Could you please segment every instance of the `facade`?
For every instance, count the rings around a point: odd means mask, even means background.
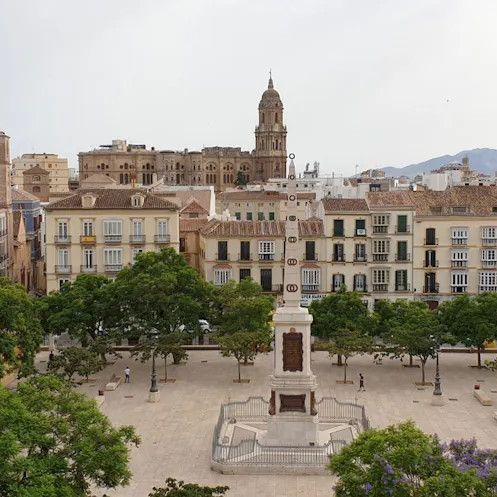
[[[259,119],[255,131],[255,149],[251,151],[243,151],[238,147],[207,147],[199,151],[190,151],[186,149],[182,151],[147,149],[146,145],[138,144],[129,144],[124,140],[113,140],[111,145],[103,145],[97,149],[79,154],[79,177],[81,181],[96,173],[102,173],[114,179],[119,184],[153,185],[160,178],[166,185],[212,185],[216,191],[222,191],[229,187],[254,181],[265,181],[271,177],[286,177],[286,138],[287,132],[283,117],[283,105],[270,77],[267,90],[264,91],[259,104]]]
[[[132,264],[137,254],[144,251],[152,251],[167,247],[179,248],[179,234],[178,209],[175,204],[140,189],[108,189],[82,190],[68,197],[49,204],[46,208],[46,266],[47,292],[57,290],[67,281],[74,280],[80,273],[103,274],[113,277],[125,266]]]
[[[48,183],[50,193],[63,192],[69,191],[68,183],[69,179],[68,159],[59,157],[57,154],[34,153],[32,154],[25,154],[12,160],[12,182],[13,186],[27,190],[24,186],[26,178],[23,173],[35,167],[39,167],[49,173]]]
[[[34,166],[34,167],[24,171],[23,173],[23,184],[22,188],[27,192],[37,197],[41,202],[48,202],[50,197],[50,173],[39,166]],[[61,193],[63,192],[54,192],[54,194]]]
[[[4,132],[0,131],[0,276],[12,276],[13,252],[13,229],[12,206],[10,180],[10,139]]]
[[[33,289],[33,268],[31,256],[32,248],[32,240],[27,237],[25,227],[23,215],[20,211],[13,211],[13,236],[14,240],[12,262],[12,280],[21,285],[28,291]]]

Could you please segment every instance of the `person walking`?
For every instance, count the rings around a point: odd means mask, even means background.
[[[130,383],[130,372],[131,372],[129,367],[127,365],[125,369],[124,368],[125,378],[125,383]]]
[[[365,392],[364,377],[362,373],[360,373],[359,376],[359,390],[357,391],[361,391]]]
[[[48,362],[50,362],[48,363],[52,362],[55,356],[55,355],[52,349],[49,354]]]

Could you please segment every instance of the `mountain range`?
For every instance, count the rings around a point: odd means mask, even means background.
[[[429,172],[451,162],[461,162],[465,156],[468,156],[470,168],[479,172],[490,175],[494,175],[497,171],[497,150],[488,148],[476,148],[478,149],[465,150],[453,155],[446,155],[434,158],[415,164],[397,167],[385,167],[381,168],[387,177],[407,176],[412,178],[418,174],[425,172]]]

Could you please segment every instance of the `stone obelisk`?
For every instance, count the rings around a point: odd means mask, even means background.
[[[310,360],[311,340],[310,330],[312,317],[306,308],[301,307],[301,283],[300,268],[301,248],[299,244],[299,232],[297,215],[295,166],[293,161],[294,155],[290,154],[291,161],[289,167],[286,231],[283,305],[277,309],[273,318],[275,326],[274,355],[274,371],[270,378],[271,388],[270,406],[267,432],[261,439],[261,444],[270,445],[303,446],[318,443],[318,422],[315,404],[316,379],[311,370]]]

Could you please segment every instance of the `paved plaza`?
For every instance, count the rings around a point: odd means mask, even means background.
[[[108,493],[113,496],[126,497],[146,497],[153,486],[162,484],[167,476],[203,484],[229,485],[229,497],[329,497],[333,495],[331,476],[233,476],[217,474],[210,470],[210,454],[213,429],[218,417],[220,403],[230,400],[243,400],[252,395],[261,395],[268,399],[269,376],[274,359],[271,354],[257,357],[255,365],[242,368],[243,377],[251,379],[249,384],[232,383],[236,373],[236,362],[230,358],[223,358],[218,351],[191,351],[187,365],[168,365],[168,375],[177,382],[160,385],[161,399],[157,405],[146,402],[150,378],[150,363],[143,364],[129,358],[126,351],[123,358],[96,375],[96,383],[77,388],[93,396],[113,374],[123,375],[123,370],[128,364],[132,371],[132,384],[122,384],[115,392],[105,392],[105,402],[102,408],[114,424],[133,424],[143,439],[140,448],[133,449],[131,467],[134,476],[130,486]],[[414,383],[420,380],[420,368],[403,368],[398,360],[385,359],[382,365],[375,365],[370,356],[350,358],[349,376],[355,380],[355,385],[335,384],[343,375],[343,369],[333,365],[325,352],[313,352],[312,368],[318,379],[318,396],[335,396],[340,400],[357,400],[367,406],[367,412],[373,427],[381,427],[411,418],[426,432],[439,434],[442,439],[476,437],[481,447],[497,448],[497,422],[492,419],[493,407],[482,407],[472,396],[473,384],[479,382],[497,402],[497,382],[497,373],[468,367],[476,362],[476,355],[448,353],[441,355],[442,386],[447,402],[442,408],[430,405],[432,386],[420,391]],[[360,371],[366,376],[366,392],[357,393],[357,376]],[[433,380],[434,364],[432,360],[427,367],[427,379]],[[163,376],[163,361],[158,361],[159,373]],[[484,358],[494,358],[493,354],[486,354]],[[45,361],[46,353],[39,357]]]

